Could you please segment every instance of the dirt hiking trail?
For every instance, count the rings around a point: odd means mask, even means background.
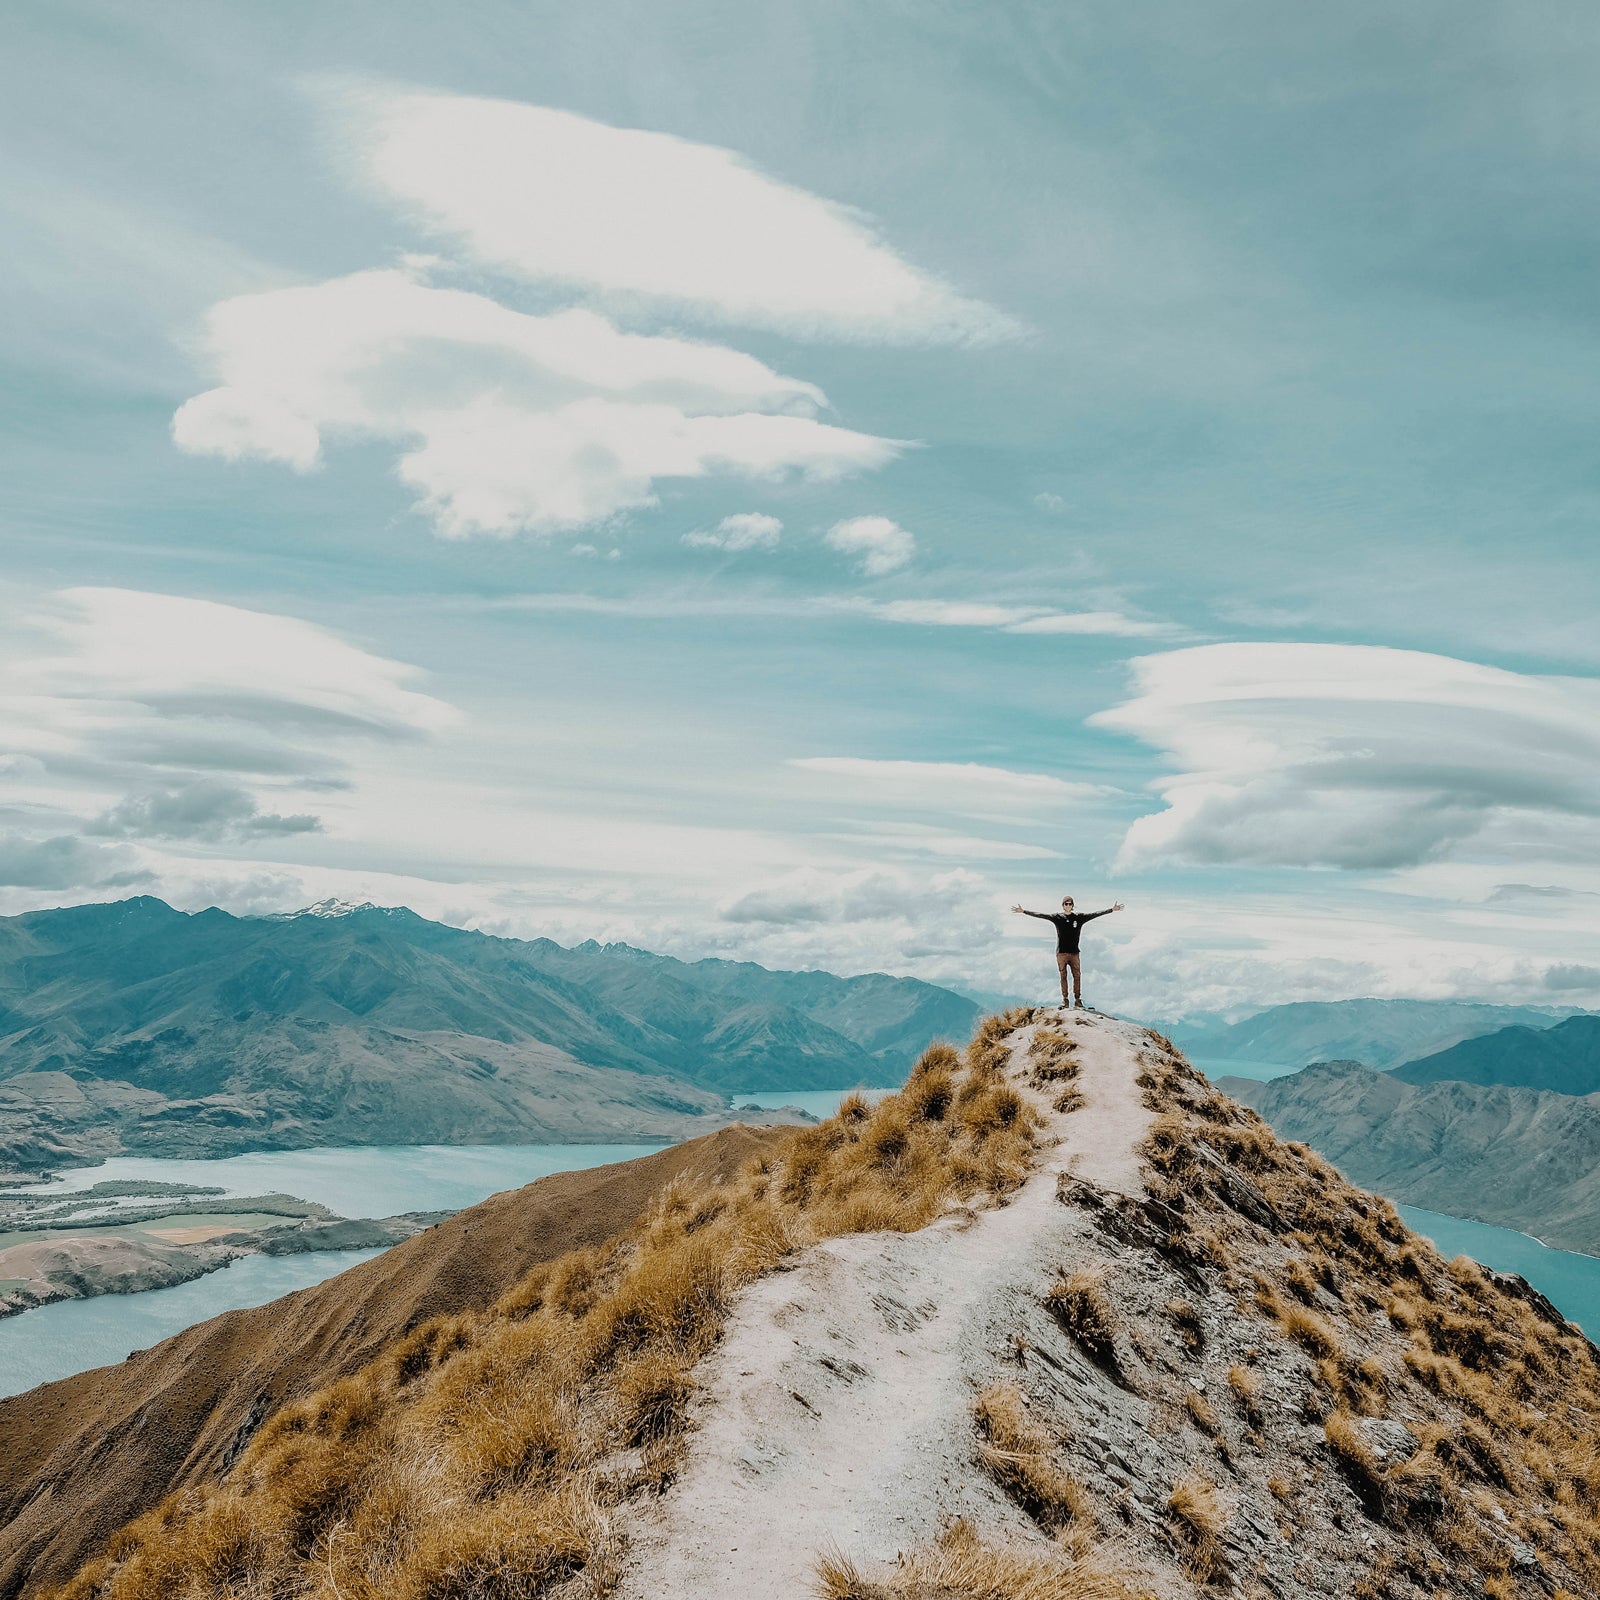
[[[1006,1206],[955,1210],[918,1232],[849,1235],[808,1248],[794,1265],[743,1290],[721,1345],[702,1366],[688,1457],[676,1484],[630,1528],[631,1557],[620,1593],[627,1600],[797,1600],[814,1592],[816,1557],[836,1548],[863,1562],[885,1560],[935,1537],[951,1516],[972,1515],[1035,1539],[1031,1524],[982,1473],[960,1470],[973,1449],[972,1402],[1006,1357],[1024,1305],[1036,1305],[1044,1283],[1097,1255],[1080,1213],[1056,1203],[1057,1183],[1064,1175],[1125,1196],[1143,1195],[1138,1147],[1151,1123],[1135,1082],[1147,1030],[1097,1013],[1059,1012],[1012,1035],[1010,1077],[1046,1119],[1035,1170]],[[1065,1031],[1078,1042],[1080,1109],[1061,1115],[1028,1084],[1024,1057],[1039,1024]]]

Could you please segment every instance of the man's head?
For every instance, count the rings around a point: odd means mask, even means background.
[[[1061,904],[1064,912],[1070,914],[1073,912],[1075,903],[1073,897],[1069,895],[1063,897]]]

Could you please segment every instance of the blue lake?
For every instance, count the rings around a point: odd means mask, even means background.
[[[254,1153],[219,1159],[114,1158],[92,1168],[72,1169],[46,1184],[32,1186],[18,1192],[55,1194],[80,1191],[107,1180],[146,1180],[220,1187],[229,1195],[283,1193],[325,1205],[339,1215],[356,1218],[388,1216],[410,1211],[455,1210],[550,1174],[628,1160],[663,1147],[658,1144],[567,1144],[334,1148]]]
[[[822,1119],[832,1116],[843,1098],[850,1093],[859,1092],[870,1103],[875,1103],[894,1091],[886,1088],[877,1089],[735,1093],[730,1097],[735,1107],[754,1105],[763,1109],[794,1107]]]
[[[56,1193],[78,1191],[109,1179],[143,1179],[221,1187],[230,1194],[286,1193],[322,1203],[345,1217],[376,1217],[411,1211],[457,1209],[555,1172],[580,1170],[649,1154],[661,1145],[566,1145],[512,1146],[415,1146],[267,1152],[214,1160],[116,1158],[94,1168],[74,1169],[35,1191]],[[0,1395],[11,1394],[93,1367],[111,1363],[223,1311],[251,1307],[318,1282],[372,1256],[376,1251],[333,1251],[280,1257],[250,1256],[189,1283],[142,1293],[65,1301],[0,1320]]]
[[[554,1172],[584,1169],[652,1152],[656,1145],[535,1145],[527,1146],[415,1146],[260,1153],[218,1160],[120,1159],[68,1173],[39,1189],[49,1192],[79,1191],[106,1179],[146,1179],[222,1187],[228,1194],[290,1193],[353,1218],[462,1207]],[[359,1251],[247,1258],[185,1285],[138,1294],[62,1302],[0,1321],[0,1396],[96,1366],[114,1362],[220,1312],[257,1305],[330,1276],[377,1252]],[[1448,1257],[1462,1252],[1497,1270],[1518,1272],[1588,1331],[1600,1329],[1600,1258],[1552,1249],[1519,1232],[1401,1206],[1406,1223],[1433,1240]],[[822,1118],[831,1114],[847,1090],[736,1095],[735,1105],[796,1106]],[[1195,1063],[1208,1072],[1242,1074],[1245,1066],[1275,1075],[1294,1069],[1201,1060]],[[867,1090],[870,1101],[891,1091]]]
[[[1257,1081],[1267,1081],[1289,1075],[1301,1070],[1304,1064],[1294,1065],[1228,1058],[1186,1055],[1191,1064],[1212,1080],[1225,1076],[1229,1076]]]
[[[285,1257],[250,1256],[186,1284],[129,1295],[112,1295],[61,1302],[0,1320],[0,1395],[19,1393],[36,1385],[125,1359],[132,1351],[147,1348],[193,1324],[229,1310],[253,1307],[323,1280],[379,1253],[368,1250],[319,1252]]]
[[[1400,1204],[1396,1207],[1409,1227],[1433,1241],[1448,1259],[1462,1253],[1495,1270],[1519,1273],[1592,1338],[1600,1337],[1600,1257],[1549,1248],[1524,1233]]]
[[[663,1148],[658,1144],[568,1144],[512,1146],[421,1146],[338,1148],[256,1153],[221,1159],[114,1158],[94,1167],[74,1169],[23,1192],[75,1193],[107,1180],[148,1180],[219,1187],[232,1196],[280,1192],[323,1204],[344,1217],[381,1217],[403,1212],[459,1209],[547,1175],[628,1160]],[[97,1366],[115,1362],[213,1315],[253,1306],[320,1281],[377,1252],[315,1252],[285,1257],[252,1256],[189,1283],[162,1290],[66,1301],[0,1320],[0,1396]],[[734,1097],[735,1105],[796,1105],[820,1117],[830,1116],[849,1089]],[[888,1091],[865,1091],[874,1100]]]

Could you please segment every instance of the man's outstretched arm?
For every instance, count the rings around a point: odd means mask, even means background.
[[[1084,921],[1090,920],[1119,911],[1125,908],[1122,903],[1118,902],[1111,907],[1091,913],[1082,914]]]
[[[1011,908],[1013,912],[1045,920],[1051,920],[1051,914],[1028,910],[1019,905],[1015,905]]]

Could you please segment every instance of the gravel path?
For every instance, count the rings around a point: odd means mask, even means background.
[[[885,1560],[936,1535],[949,1516],[968,1514],[1032,1540],[1039,1535],[981,1473],[970,1472],[973,1394],[992,1376],[1025,1303],[1034,1303],[1056,1269],[1089,1257],[1081,1215],[1055,1203],[1056,1179],[1062,1172],[1124,1194],[1142,1190],[1137,1149],[1150,1120],[1134,1083],[1143,1028],[1091,1013],[1072,1013],[1056,1024],[1080,1039],[1082,1108],[1064,1116],[1044,1109],[1055,1144],[1042,1150],[1036,1172],[1005,1207],[952,1213],[915,1234],[867,1234],[827,1241],[804,1252],[793,1269],[759,1281],[744,1292],[722,1343],[698,1373],[703,1385],[687,1462],[675,1486],[630,1528],[631,1554],[622,1600],[794,1600],[812,1593],[818,1553],[838,1546],[858,1560]],[[1014,1075],[1033,1032],[1031,1026],[1014,1036]]]

